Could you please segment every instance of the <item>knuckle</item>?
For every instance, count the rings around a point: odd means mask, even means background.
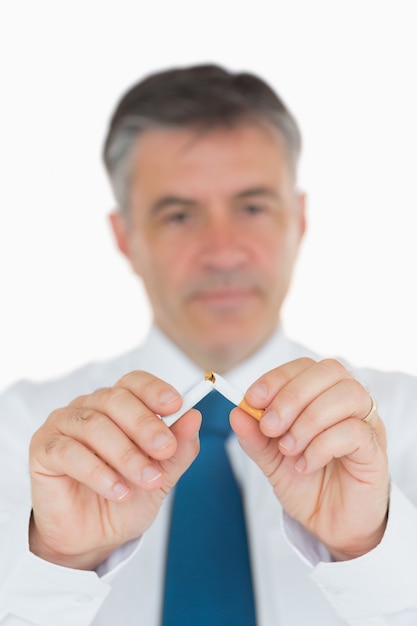
[[[371,399],[369,393],[357,379],[353,378],[351,379],[342,381],[340,384],[342,390],[354,413],[356,413],[363,404],[364,400],[369,401],[369,411],[371,408]]]
[[[100,391],[102,404],[110,410],[110,413],[123,403],[125,399],[132,395],[130,391],[124,387],[119,387],[115,386],[117,387],[105,388]]]
[[[115,386],[124,387],[131,387],[133,383],[136,383],[138,378],[143,377],[148,374],[142,370],[133,370],[123,375],[117,382]]]
[[[82,395],[78,396],[71,401],[68,406],[73,407],[81,406],[94,394],[84,394],[86,395]]]
[[[43,444],[43,449],[46,455],[49,455],[58,447],[59,443],[59,437],[57,436],[53,436],[46,439]]]
[[[68,420],[71,421],[84,424],[89,422],[93,420],[97,415],[96,411],[93,409],[85,407],[74,407],[68,415]]]
[[[312,366],[316,364],[316,362],[313,358],[309,357],[301,357],[299,360],[300,363],[307,368]]]
[[[264,377],[266,382],[271,376],[281,383],[281,387],[290,383],[300,374],[311,368],[316,362],[315,360],[309,357],[301,357],[299,358],[279,366],[270,371],[265,376],[260,378],[261,381]]]
[[[344,378],[339,380],[335,386],[340,397],[340,402],[346,403],[353,408],[358,404],[363,397],[363,387],[357,380],[353,378],[349,379]]]
[[[319,362],[320,367],[328,371],[336,377],[341,378],[350,377],[346,369],[342,363],[336,359],[332,358],[325,358]]]
[[[279,394],[274,400],[273,404],[275,409],[282,419],[288,424],[293,421],[303,408],[302,401],[299,390],[290,384],[288,384],[282,388]]]
[[[299,372],[309,368],[310,366],[309,361],[311,360],[307,357],[303,357],[295,361],[292,361],[281,366],[271,371],[278,373],[282,381],[287,384],[294,379],[294,378]]]
[[[371,429],[370,432],[368,443],[368,448],[373,454],[377,454],[379,452],[380,448],[380,444],[378,436],[375,430]]]
[[[155,414],[145,407],[141,410],[138,410],[135,414],[131,416],[129,423],[129,428],[132,433],[135,439],[138,437],[142,437],[144,442],[149,440],[157,434],[162,422],[157,418],[155,418]]]
[[[58,447],[60,443],[60,438],[58,434],[49,434],[45,436],[43,435],[42,428],[33,435],[30,443],[29,452],[30,459],[34,459],[40,457],[43,455],[50,456]]]
[[[77,447],[73,439],[65,437],[66,438],[60,438],[56,443],[53,450],[59,451],[59,456],[64,462],[68,461],[72,463],[77,463]]]
[[[116,388],[123,389],[127,393],[131,393],[143,401],[143,400],[147,398],[149,399],[158,395],[160,388],[165,388],[167,384],[156,376],[142,370],[135,370],[125,374],[116,384]]]
[[[104,468],[103,464],[97,457],[95,461],[94,459],[86,471],[86,483],[93,485],[99,485],[103,477]]]
[[[132,462],[136,462],[139,456],[138,449],[133,446],[128,446],[118,454],[118,459],[121,465],[126,466],[130,465]]]
[[[316,410],[315,410],[311,404],[309,404],[303,409],[302,414],[302,421],[303,431],[311,432],[315,431],[317,425],[320,424],[320,420]]]
[[[295,386],[290,385],[286,385],[282,390],[278,399],[284,406],[288,405],[293,406],[297,406],[300,402],[301,397],[300,390]]]

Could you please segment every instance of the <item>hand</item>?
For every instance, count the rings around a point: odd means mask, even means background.
[[[338,362],[330,359],[316,362],[308,358],[301,358],[270,371],[255,382],[246,393],[246,399],[254,407],[266,407],[265,413],[259,423],[239,409],[234,409],[231,415],[232,426],[239,438],[241,446],[260,467],[269,480],[285,511],[312,533],[325,545],[336,560],[344,560],[362,555],[375,547],[381,540],[386,524],[389,496],[389,477],[385,429],[377,413],[369,424],[362,421],[371,411],[372,401],[369,392]]]
[[[197,455],[199,446],[197,434],[201,423],[201,415],[195,410],[188,411],[170,430],[156,414],[167,415],[181,408],[181,397],[175,389],[161,380],[144,372],[133,372],[121,378],[113,388],[100,389],[89,395],[79,397],[66,407],[54,411],[33,437],[30,448],[30,468],[32,485],[33,511],[30,532],[31,550],[40,557],[58,564],[80,569],[93,569],[118,546],[141,535],[152,523],[165,497]]]

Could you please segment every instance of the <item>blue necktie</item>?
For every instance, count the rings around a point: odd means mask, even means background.
[[[229,414],[234,405],[214,389],[195,406],[204,415],[200,432],[200,453],[188,471],[182,476],[175,489],[166,569],[165,596],[163,626],[252,626],[256,624],[252,585],[244,516],[239,488],[234,477],[225,449],[225,442],[230,433]]]

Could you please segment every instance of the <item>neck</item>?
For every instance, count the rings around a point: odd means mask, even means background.
[[[277,325],[262,336],[258,337],[257,341],[252,343],[242,342],[238,344],[210,347],[209,348],[203,343],[194,344],[182,340],[182,337],[179,341],[174,338],[167,335],[170,340],[197,366],[205,371],[214,371],[220,374],[223,374],[233,369],[254,355],[270,338],[276,330]]]

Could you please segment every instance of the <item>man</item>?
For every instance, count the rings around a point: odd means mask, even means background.
[[[211,369],[245,392],[248,404],[265,411],[259,422],[239,407],[230,412],[233,434],[226,447],[243,496],[250,548],[257,623],[262,626],[304,624],[387,624],[391,626],[417,623],[417,499],[414,412],[417,401],[417,381],[409,376],[364,370],[356,372],[334,360],[322,359],[284,337],[279,316],[305,229],[305,198],[297,188],[296,172],[301,143],[297,124],[278,96],[255,75],[233,74],[213,65],[156,73],[132,88],[121,100],[112,119],[103,154],[119,207],[110,219],[118,246],[145,285],[154,314],[154,324],[144,345],[111,362],[90,365],[60,380],[40,385],[18,383],[2,397],[2,477],[0,587],[0,624],[157,625],[161,621],[168,531],[176,484],[193,469],[199,454],[200,412],[189,410],[169,428],[162,418],[181,409],[181,395],[204,378],[204,371]],[[29,447],[30,481],[26,467]]]

